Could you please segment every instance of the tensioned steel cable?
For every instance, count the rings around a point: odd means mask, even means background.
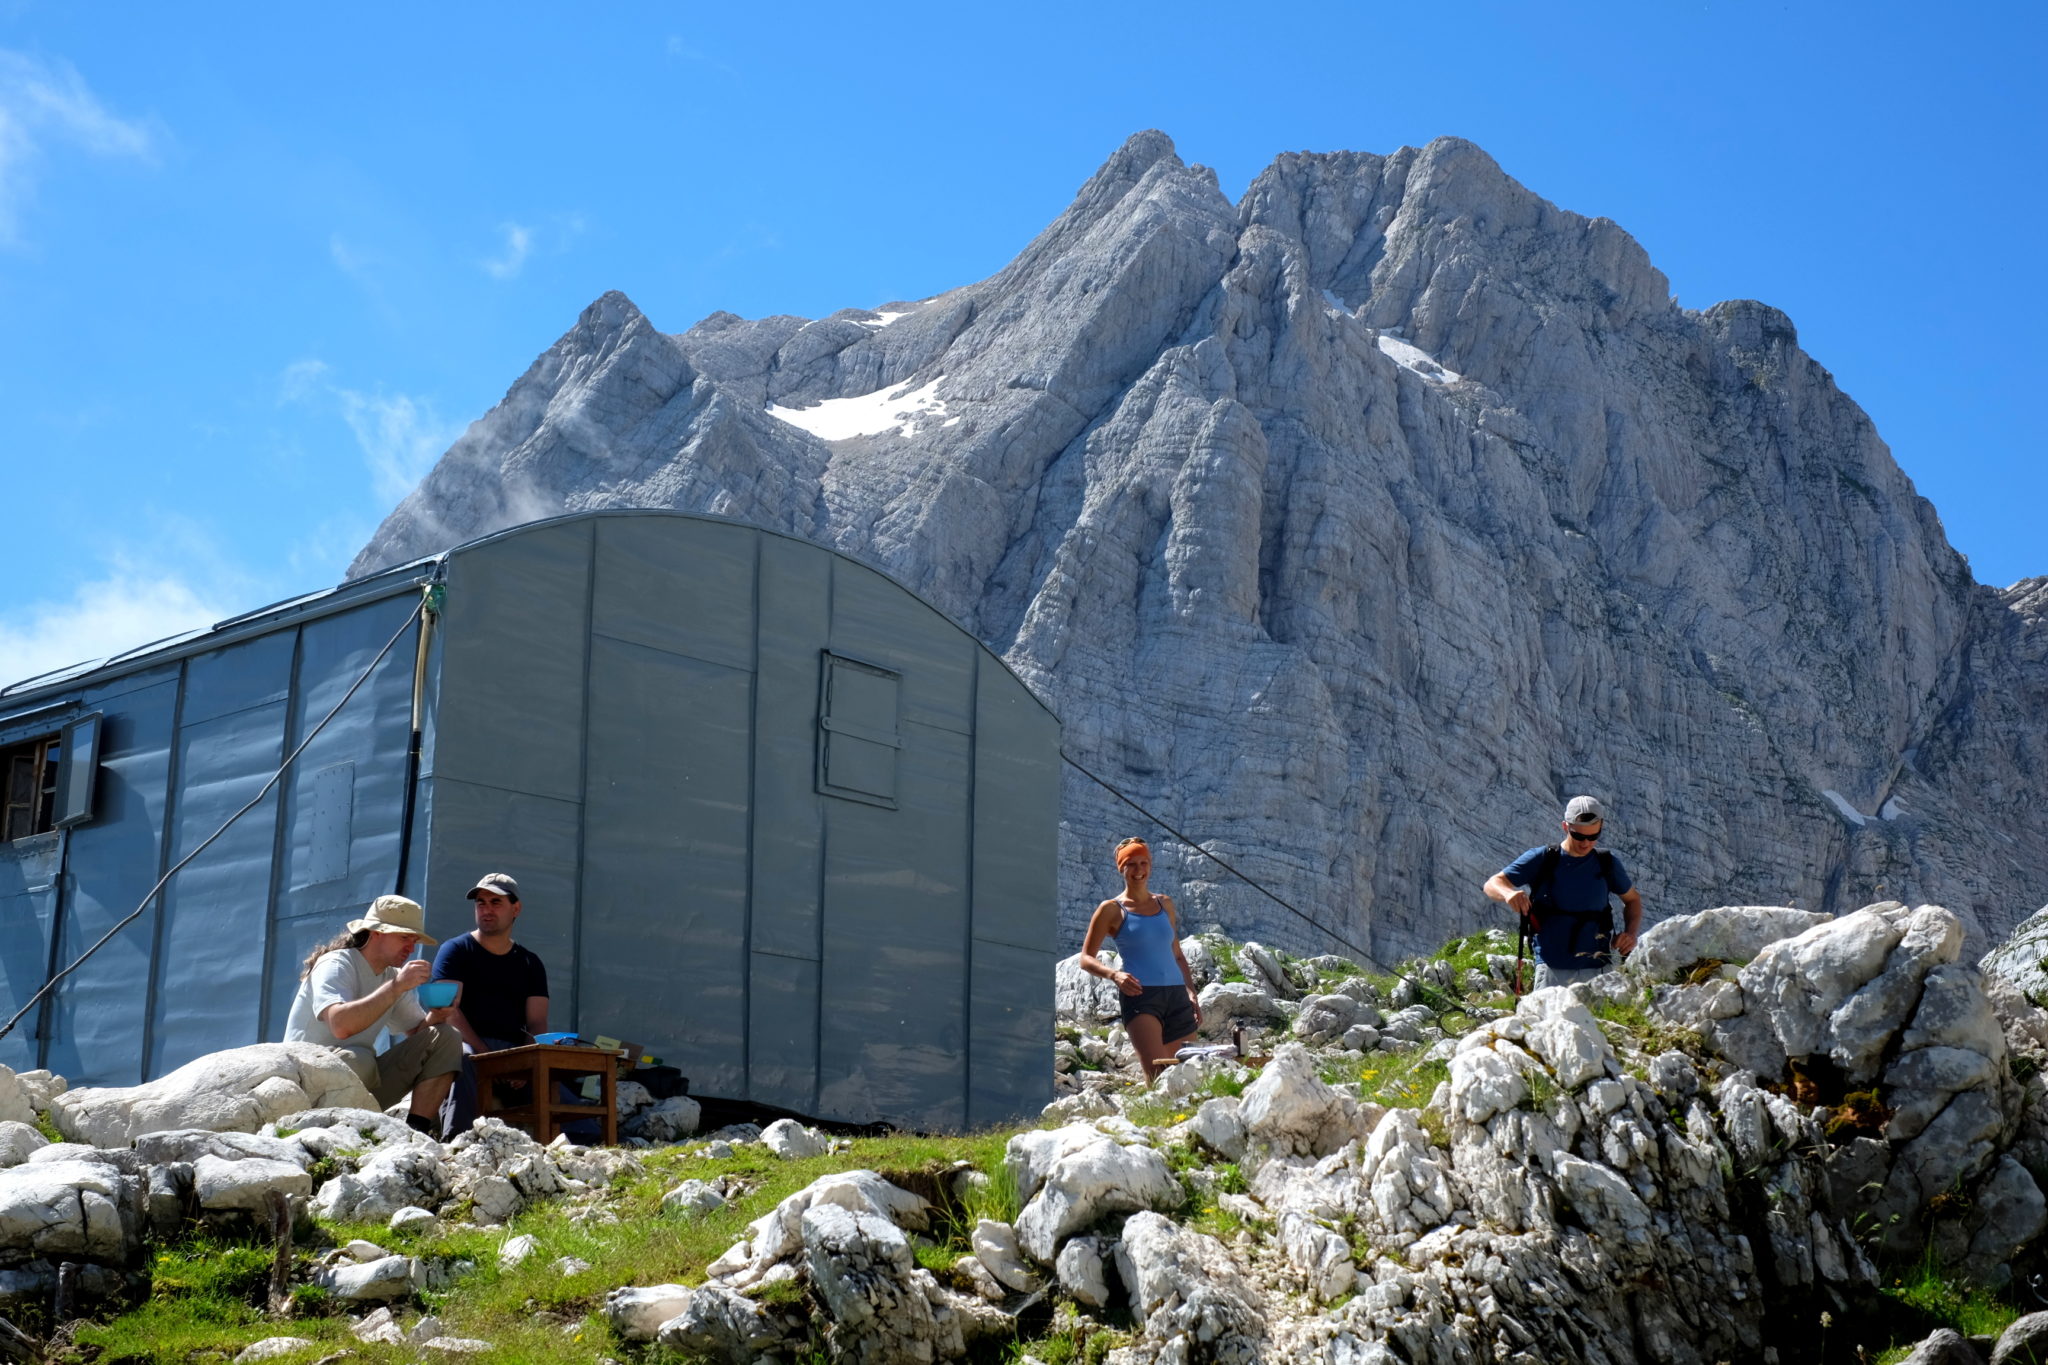
[[[310,731],[250,800],[159,878],[137,907],[71,963],[55,974],[0,1029],[0,1038],[5,1038],[56,986],[148,909],[169,880],[226,832],[228,828],[262,802],[311,743],[353,697],[427,607],[427,597],[424,591],[418,604],[338,702]]]
[[[1211,861],[1302,920],[1320,933],[1352,950],[1369,967],[1408,982],[1417,989],[1419,1001],[1434,997],[1452,1001],[1446,1008],[1432,1010],[1439,1022],[1452,1015],[1470,1016],[1443,988],[1423,982],[1405,972],[1384,966],[1370,953],[1325,926],[1199,843],[1078,762],[1062,749],[1061,757],[1067,764],[1180,842]]]

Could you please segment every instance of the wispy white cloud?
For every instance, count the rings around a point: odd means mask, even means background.
[[[96,156],[151,160],[162,135],[148,121],[122,118],[106,108],[68,61],[43,59],[0,48],[0,243],[15,241],[21,214],[33,192],[36,166],[51,145],[70,145]]]
[[[332,405],[352,432],[371,475],[373,492],[381,502],[396,503],[414,488],[463,429],[462,423],[442,419],[430,399],[350,388],[336,382],[331,366],[315,357],[292,362],[279,376],[278,403]]]
[[[108,557],[66,596],[0,608],[0,685],[124,652],[163,638],[206,626],[277,596],[229,559],[210,535],[191,523],[162,515],[153,522],[157,534],[147,542],[133,542]]]
[[[533,248],[534,236],[532,229],[516,222],[508,222],[501,225],[500,230],[504,237],[503,251],[497,256],[480,262],[483,269],[494,278],[502,280],[514,278],[519,274]]]
[[[412,491],[461,432],[462,425],[441,420],[430,401],[401,394],[368,394],[337,388],[344,417],[355,436],[373,475],[373,488],[379,498],[394,503]]]
[[[669,59],[707,68],[736,79],[739,73],[731,64],[706,53],[678,35],[672,34],[666,38],[665,51]]]

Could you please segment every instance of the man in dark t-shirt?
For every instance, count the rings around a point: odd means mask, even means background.
[[[1604,829],[1604,809],[1594,797],[1577,795],[1568,803],[1562,825],[1565,836],[1560,844],[1529,849],[1484,883],[1484,893],[1532,920],[1537,956],[1536,988],[1573,984],[1613,969],[1617,957],[1633,950],[1644,917],[1640,894],[1618,856],[1595,847]],[[1624,931],[1615,935],[1609,895],[1621,898],[1626,919]]]
[[[444,1105],[444,1129],[452,1135],[469,1127],[477,1115],[477,1089],[471,1055],[526,1044],[546,1029],[549,1003],[546,969],[538,955],[513,941],[512,930],[521,910],[517,882],[508,874],[494,873],[481,877],[467,895],[474,905],[476,929],[444,943],[435,958],[432,979],[462,982],[461,996],[450,1021],[461,1036],[465,1057],[462,1070]]]

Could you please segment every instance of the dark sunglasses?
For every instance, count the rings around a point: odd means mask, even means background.
[[[1586,832],[1568,828],[1567,834],[1569,838],[1574,838],[1590,842],[1595,841],[1600,837],[1602,830],[1596,829],[1590,832]]]

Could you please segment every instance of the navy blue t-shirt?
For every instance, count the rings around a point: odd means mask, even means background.
[[[526,1030],[526,999],[531,996],[549,995],[545,966],[536,954],[515,942],[507,954],[494,954],[466,932],[443,943],[434,960],[432,980],[452,979],[464,983],[460,1009],[477,1035],[486,1039],[517,1040]]]
[[[1538,958],[1549,967],[1566,970],[1609,965],[1612,929],[1609,895],[1621,895],[1632,888],[1632,881],[1618,855],[1607,854],[1610,874],[1603,878],[1599,850],[1578,858],[1560,851],[1546,904],[1533,907],[1537,918],[1536,938]],[[1529,888],[1547,847],[1531,848],[1503,869],[1501,875],[1515,887]],[[1544,913],[1546,908],[1573,913]]]

